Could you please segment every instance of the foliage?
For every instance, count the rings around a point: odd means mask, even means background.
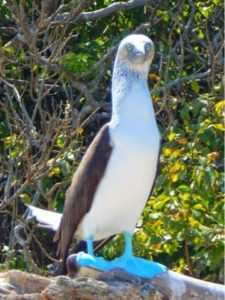
[[[49,6],[34,1],[0,2],[0,145],[0,193],[2,199],[0,203],[0,262],[3,266],[31,269],[31,263],[23,253],[32,253],[33,261],[41,268],[54,261],[55,249],[47,232],[38,232],[26,227],[25,234],[27,241],[26,247],[19,245],[13,230],[15,226],[22,223],[23,203],[34,203],[47,208],[62,211],[66,190],[87,146],[101,125],[110,118],[110,85],[112,64],[117,44],[127,34],[136,30],[151,36],[155,43],[156,52],[149,78],[158,123],[162,137],[160,168],[153,193],[147,204],[136,230],[134,241],[136,255],[154,259],[175,270],[217,282],[222,280],[223,268],[223,155],[223,114],[225,103],[222,97],[223,33],[223,4],[221,0],[207,1],[149,1],[149,5],[112,13],[107,17],[98,16],[98,9],[109,7],[113,1],[101,0],[91,4],[86,1],[67,1],[59,8],[57,2]],[[119,235],[102,249],[103,256],[110,259],[122,253],[124,239]],[[95,12],[94,19],[82,18],[82,13]]]
[[[223,150],[223,125],[220,113],[216,113],[216,109],[225,101],[217,102],[216,98],[207,94],[202,94],[197,98],[182,105],[180,115],[170,129],[162,148],[161,163],[161,173],[158,177],[155,191],[148,204],[143,215],[143,227],[140,233],[150,235],[150,245],[155,243],[156,253],[167,253],[170,257],[179,252],[184,254],[184,258],[179,258],[176,263],[173,259],[171,266],[180,271],[188,271],[193,275],[198,277],[216,273],[220,270],[223,257],[223,205],[223,184],[222,177],[223,167],[219,164]]]

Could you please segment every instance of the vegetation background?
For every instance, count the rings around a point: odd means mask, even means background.
[[[52,234],[24,224],[24,203],[31,203],[40,207],[62,211],[66,190],[84,152],[98,130],[110,118],[110,86],[113,62],[118,42],[129,33],[140,32],[150,36],[155,43],[156,53],[149,75],[149,81],[157,119],[162,138],[160,168],[153,194],[147,204],[136,230],[134,244],[137,255],[158,261],[172,269],[195,277],[218,282],[223,282],[224,227],[223,222],[223,178],[223,112],[225,105],[223,98],[223,44],[223,0],[168,0],[92,1],[82,0],[52,1],[0,0],[0,7],[0,265],[1,269],[17,268],[38,273],[48,273],[47,266],[55,261],[55,246],[52,242]],[[123,248],[123,238],[118,236],[101,251],[105,257],[110,259],[120,254]]]

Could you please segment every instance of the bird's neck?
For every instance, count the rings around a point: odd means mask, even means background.
[[[137,70],[133,70],[127,67],[127,66],[117,59],[116,59],[113,71],[112,84],[112,100],[113,106],[118,99],[123,98],[125,93],[134,85],[137,84],[142,84],[143,86],[143,83],[147,84],[148,68],[144,69],[145,68],[139,69],[137,65]]]
[[[141,122],[142,123],[146,121],[147,124],[151,119],[155,120],[154,115],[154,111],[147,83],[147,78],[148,70],[143,70],[142,72],[138,72],[132,71],[120,65],[119,68],[116,63],[113,71],[112,88],[112,115],[111,124],[118,125],[116,124],[129,122],[132,127],[131,121],[135,127],[135,122]]]

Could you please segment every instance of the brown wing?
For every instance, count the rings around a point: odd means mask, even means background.
[[[112,147],[110,143],[109,129],[106,123],[101,129],[89,147],[80,164],[74,176],[71,184],[67,192],[63,215],[60,225],[53,240],[58,242],[58,248],[57,253],[64,263],[68,255],[68,251],[74,234],[83,217],[90,209],[93,198],[99,183],[104,173],[110,156],[112,151]]]

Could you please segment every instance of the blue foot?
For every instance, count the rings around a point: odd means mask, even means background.
[[[150,278],[156,276],[156,275],[167,271],[166,267],[158,263],[146,260],[146,259],[136,257],[132,255],[130,256],[122,256],[111,261],[108,261],[101,257],[97,257],[90,254],[87,254],[83,252],[79,252],[74,258],[77,261],[73,262],[81,266],[91,267],[103,271],[108,271],[114,269],[121,268],[127,272],[131,273],[131,274],[145,278]],[[73,254],[71,255],[69,260],[73,259]]]

